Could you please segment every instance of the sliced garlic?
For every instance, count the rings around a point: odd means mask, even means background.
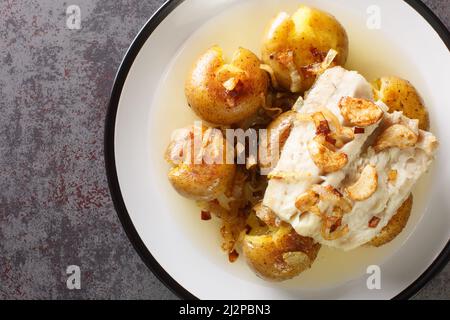
[[[326,240],[331,241],[338,239],[344,236],[349,232],[349,228],[347,224],[340,229],[332,231],[331,229],[336,222],[337,222],[340,227],[341,219],[337,221],[334,219],[329,220],[331,219],[329,218],[337,218],[335,217],[327,217],[322,221],[321,232],[322,237]]]
[[[313,206],[317,205],[317,204],[319,200],[319,195],[313,191],[309,190],[298,197],[295,203],[296,208],[302,213],[309,211]]]
[[[378,186],[378,175],[375,167],[371,165],[367,165],[363,170],[357,182],[350,186],[346,190],[350,198],[355,201],[362,201],[367,199],[374,194]]]
[[[309,142],[308,146],[308,150],[313,161],[316,166],[325,174],[335,172],[340,170],[346,165],[348,161],[348,157],[345,153],[337,152],[331,150],[325,146],[320,142],[320,136],[317,136]]]
[[[366,127],[372,125],[376,123],[381,119],[383,115],[383,111],[374,103],[368,100],[349,97],[345,97],[340,100],[339,105],[341,113],[344,118],[346,122],[353,126]]]
[[[375,151],[378,152],[391,147],[396,147],[402,149],[414,146],[418,141],[418,137],[411,129],[404,125],[400,124],[394,124],[386,129],[378,138],[374,146]]]

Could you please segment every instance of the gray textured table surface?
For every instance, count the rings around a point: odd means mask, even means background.
[[[138,31],[155,10],[162,4],[163,0],[78,0],[73,3],[56,0],[1,0],[0,8],[0,160],[0,299],[84,298],[121,299],[171,299],[176,297],[158,281],[136,254],[122,229],[110,199],[103,162],[103,133],[105,112],[114,75],[127,48]],[[448,266],[418,294],[417,298],[450,298],[450,266]],[[429,7],[442,19],[446,26],[450,27],[450,0],[425,0]],[[71,30],[66,27],[66,9],[71,3],[81,7],[82,30]],[[69,290],[66,286],[66,269],[67,265],[79,265],[81,269],[82,290]]]

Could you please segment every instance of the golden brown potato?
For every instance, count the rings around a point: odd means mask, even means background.
[[[267,280],[280,281],[291,279],[310,267],[317,255],[320,248],[320,244],[316,244],[313,239],[300,236],[294,231],[290,225],[283,223],[278,227],[274,226],[267,226],[252,213],[249,218],[250,232],[244,237],[243,241],[242,250],[248,264],[255,271],[257,275]]]
[[[403,111],[404,115],[410,118],[419,120],[419,128],[425,130],[429,130],[430,125],[428,112],[418,92],[412,84],[406,80],[392,76],[380,78],[374,81],[373,85],[375,97],[376,100],[381,100],[389,107],[389,111]]]
[[[268,77],[265,71],[260,68],[260,61],[257,56],[247,49],[239,48],[234,54],[230,63],[228,64],[224,61],[222,49],[218,46],[214,46],[208,50],[198,59],[188,77],[185,86],[185,92],[188,103],[195,113],[204,120],[215,124],[228,125],[240,122],[256,113],[259,108],[263,105],[268,86]]]
[[[413,198],[411,194],[406,201],[401,205],[396,214],[392,217],[387,225],[382,229],[378,235],[369,242],[370,245],[377,247],[381,246],[391,241],[403,230],[407,223],[412,209]]]
[[[173,135],[172,140],[167,148],[165,158],[172,166],[168,174],[169,180],[178,193],[185,197],[196,200],[211,200],[226,192],[231,186],[234,176],[236,168],[235,164],[226,164],[226,142],[220,130],[204,126],[197,132],[202,132],[201,136],[203,148],[194,152],[194,136],[198,134],[193,125],[186,128],[179,130]]]
[[[295,118],[297,113],[296,111],[288,111],[281,114],[270,123],[267,128],[267,145],[264,149],[264,152],[260,152],[260,156],[258,157],[260,168],[266,168],[275,167],[276,165],[283,147],[290,134],[293,124]],[[259,147],[263,148],[263,144]]]
[[[338,52],[333,64],[344,65],[347,59],[348,53],[348,38],[345,30],[342,26],[334,17],[329,14],[316,9],[305,6],[302,6],[291,16],[285,13],[280,13],[270,24],[265,34],[262,50],[262,58],[263,62],[272,68],[278,83],[284,89],[302,93],[310,88],[315,80],[316,74],[310,70],[313,65],[322,62],[331,48]]]

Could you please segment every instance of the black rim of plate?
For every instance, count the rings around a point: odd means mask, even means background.
[[[153,256],[143,242],[133,224],[125,205],[118,180],[116,168],[114,147],[115,125],[118,106],[123,87],[131,67],[141,48],[156,28],[183,0],[168,0],[147,22],[133,41],[121,63],[115,78],[111,94],[105,122],[104,150],[105,154],[105,164],[109,187],[115,209],[126,233],[133,246],[147,266],[157,277],[167,287],[180,298],[191,300],[198,299],[169,275]],[[450,258],[450,240],[439,255],[432,263],[423,274],[393,299],[409,299],[446,266]],[[433,27],[450,51],[450,32],[435,14],[423,3],[419,0],[403,0],[413,8]]]

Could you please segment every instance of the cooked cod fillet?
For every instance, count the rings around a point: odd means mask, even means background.
[[[320,171],[314,163],[307,149],[307,144],[315,137],[316,131],[315,125],[311,122],[301,121],[296,121],[280,155],[280,159],[270,175],[285,175],[290,176],[292,181],[286,181],[286,179],[271,179],[265,193],[263,204],[269,207],[284,221],[288,221],[299,212],[295,206],[296,198],[315,184],[322,182],[325,177],[329,184],[336,185],[344,178],[344,174],[339,172],[333,173],[326,177],[321,176]],[[338,103],[342,97],[347,96],[372,100],[373,95],[371,86],[361,75],[353,71],[348,71],[340,67],[335,67],[322,74],[308,94],[303,106],[299,111],[300,115],[319,111],[325,108],[333,113],[342,124],[343,120],[339,110]],[[359,154],[361,148],[369,135],[376,129],[377,124],[365,129],[365,134],[357,135],[354,140],[344,146],[343,150],[349,158],[349,162],[353,161]]]
[[[409,195],[414,184],[429,167],[433,159],[437,141],[433,134],[418,129],[418,121],[404,117],[401,112],[387,113],[387,107],[381,102],[375,102],[383,112],[381,120],[371,125],[367,126],[339,150],[347,156],[347,164],[335,172],[325,174],[316,166],[308,150],[308,143],[317,135],[315,123],[308,121],[297,120],[283,149],[278,163],[272,172],[263,203],[274,211],[280,219],[290,223],[299,235],[312,238],[319,243],[345,250],[351,250],[373,239],[389,221]],[[334,115],[342,125],[346,124],[339,106],[342,97],[360,98],[373,101],[370,84],[358,73],[335,66],[321,75],[309,93],[299,114],[309,114],[326,109]],[[320,194],[324,190],[334,190],[335,197],[344,197],[347,208],[340,216],[334,229],[340,229],[341,235],[337,237],[324,237],[324,217],[335,218],[335,202],[320,198],[314,211],[298,211],[296,201],[306,193]],[[383,141],[396,134],[402,138],[406,134],[397,130],[404,130],[414,142],[400,148]]]
[[[348,233],[341,237],[332,241],[323,239],[321,232],[321,218],[314,214],[297,215],[290,221],[296,231],[301,235],[312,237],[319,243],[345,250],[350,250],[365,244],[376,236],[389,221],[410,194],[412,188],[421,175],[427,171],[431,164],[436,146],[436,138],[430,133],[417,129],[417,121],[406,118],[399,112],[386,115],[379,127],[383,127],[387,123],[400,123],[407,124],[413,130],[417,130],[418,136],[418,141],[416,145],[402,150],[398,148],[389,148],[379,152],[375,152],[374,147],[370,146],[357,160],[350,164],[342,171],[345,175],[345,183],[331,185],[345,196],[347,188],[357,181],[363,169],[368,165],[374,166],[377,174],[377,185],[376,190],[371,196],[364,200],[352,202],[352,210],[343,216],[341,225],[348,225]],[[369,224],[374,216],[377,222],[376,227]],[[328,210],[325,202],[321,208],[324,213]],[[395,172],[396,178],[392,180],[390,176],[391,172]]]

